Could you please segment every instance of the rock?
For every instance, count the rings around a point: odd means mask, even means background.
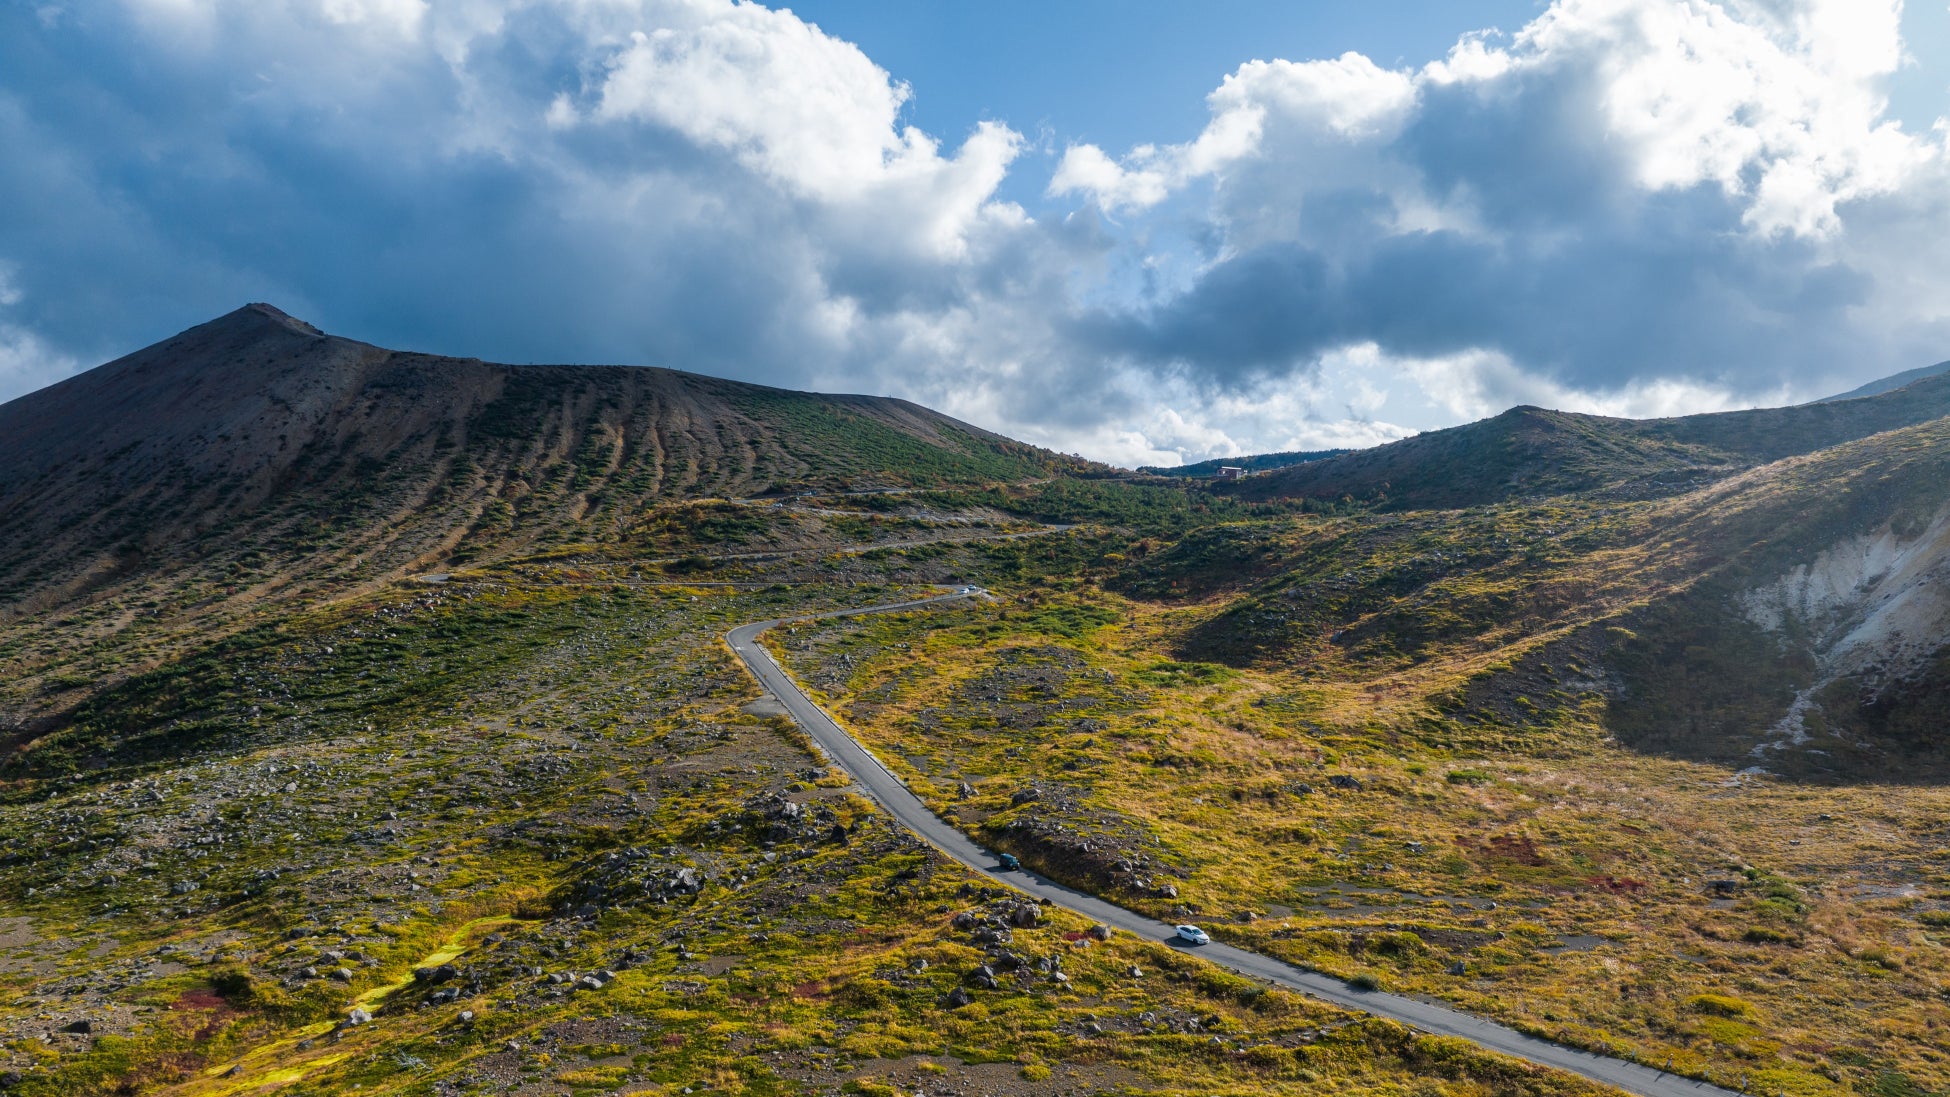
[[[1155,890],[1156,895],[1163,898],[1174,899],[1178,897],[1178,892],[1174,885],[1168,884],[1157,886]]]
[[[1466,964],[1460,960],[1452,963],[1448,969],[1448,974],[1452,976],[1462,976],[1466,974]]]
[[[577,990],[593,991],[602,989],[606,984],[602,979],[592,974],[577,979],[574,985]]]
[[[1113,931],[1108,925],[1099,923],[1091,926],[1088,932],[1089,936],[1098,941],[1110,941]]]
[[[1016,906],[1009,914],[1009,923],[1016,928],[1033,928],[1039,924],[1041,919],[1041,912],[1039,907],[1030,903],[1024,903]]]
[[[1043,794],[1040,788],[1032,786],[1018,790],[1012,794],[1010,802],[1013,807],[1039,800]]]
[[[332,971],[328,977],[336,981],[349,983],[352,979],[353,973],[350,969],[342,967]]]
[[[968,931],[974,929],[978,922],[976,915],[969,911],[963,911],[956,914],[951,921],[952,928],[959,931]]]
[[[459,971],[455,966],[448,964],[443,964],[435,967],[413,969],[412,976],[414,981],[431,985],[435,985],[446,982],[458,977]]]
[[[348,1014],[346,1024],[352,1026],[364,1025],[373,1019],[369,1012],[361,1008],[353,1008]]]
[[[319,973],[316,967],[308,966],[301,970],[301,975],[308,979],[314,979],[319,977]]]
[[[1143,972],[1141,968],[1135,965],[1128,967],[1125,975],[1130,978],[1139,978],[1143,977]]]
[[[504,1045],[505,1049],[510,1052],[516,1052],[520,1051],[522,1046],[519,1041],[510,1039]]]
[[[92,1022],[84,1019],[72,1022],[62,1027],[60,1031],[64,1033],[81,1034],[89,1034],[93,1032]]]
[[[185,880],[180,880],[172,883],[169,888],[171,896],[182,896],[197,891],[199,885],[194,882]]]
[[[470,1010],[463,1010],[457,1016],[457,1020],[463,1024],[471,1023],[475,1018],[475,1013]]]
[[[965,781],[959,783],[957,787],[957,793],[959,798],[964,800],[972,798],[976,795],[976,789],[969,783]]]
[[[1359,779],[1349,775],[1336,774],[1329,777],[1329,784],[1338,789],[1356,791],[1362,790],[1365,786]]]
[[[950,991],[946,998],[947,1003],[950,1008],[958,1009],[971,1004],[974,1000],[973,996],[963,987],[957,986]]]

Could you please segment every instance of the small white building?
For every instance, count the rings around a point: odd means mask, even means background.
[[[1220,466],[1215,473],[1216,478],[1222,480],[1234,480],[1242,478],[1244,474],[1243,468],[1232,466]]]

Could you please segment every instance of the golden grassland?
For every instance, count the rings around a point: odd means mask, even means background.
[[[904,836],[816,763],[779,720],[741,711],[757,693],[716,637],[737,621],[899,596],[916,588],[871,579],[929,558],[962,570],[950,547],[873,560],[817,558],[790,574],[753,564],[729,575],[743,586],[700,586],[623,555],[540,560],[387,589],[249,631],[114,688],[28,756],[0,806],[0,913],[11,919],[0,1030],[9,1094],[240,1093],[882,1092],[976,1072],[992,1088],[1057,1084],[1161,1093],[1579,1093],[1583,1084],[1237,979],[1150,941],[1090,939],[1085,923],[1053,911],[1010,945],[1025,957],[1060,956],[1063,980],[1037,971],[954,1009],[947,996],[986,955],[948,924],[953,913],[999,900],[976,878]],[[586,890],[620,854],[695,868],[706,882],[697,895],[582,909]],[[750,804],[773,793],[825,812],[852,833],[840,843],[811,832],[760,843]],[[457,997],[437,1001],[413,973],[454,965]],[[572,991],[539,975],[608,971],[601,990]],[[89,1033],[54,1031],[90,1019]]]
[[[1007,849],[1042,802],[1012,803],[1025,786],[1060,785],[1080,802],[1065,820],[1079,843],[1138,833],[1181,872],[1174,898],[1133,890],[1121,898],[1160,917],[1197,916],[1222,937],[1345,977],[1367,976],[1392,989],[1429,994],[1526,1029],[1765,1093],[1924,1092],[1950,1079],[1950,790],[1928,783],[1804,783],[1630,750],[1607,735],[1604,697],[1580,686],[1581,666],[1545,667],[1522,683],[1548,691],[1502,698],[1522,719],[1502,724],[1456,713],[1457,691],[1522,660],[1477,632],[1447,652],[1426,650],[1341,672],[1306,659],[1241,668],[1178,661],[1184,638],[1235,607],[1230,597],[1141,603],[1084,584],[1018,586],[990,609],[850,622],[779,635],[775,650],[940,811]],[[1077,866],[1045,843],[1015,847],[1055,875],[1077,877]],[[1327,541],[1345,532],[1329,521],[1273,539]],[[1450,605],[1483,599],[1480,586]]]

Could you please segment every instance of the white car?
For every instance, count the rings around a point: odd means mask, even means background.
[[[1175,929],[1177,938],[1191,945],[1200,946],[1209,944],[1211,939],[1207,933],[1195,925],[1177,925]]]

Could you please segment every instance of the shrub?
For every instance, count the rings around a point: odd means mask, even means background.
[[[1708,993],[1696,995],[1687,1000],[1688,1007],[1699,1013],[1728,1017],[1740,1017],[1752,1013],[1752,1007],[1747,1003],[1735,997]]]
[[[1348,984],[1350,988],[1358,991],[1369,992],[1381,990],[1380,981],[1372,974],[1363,972],[1350,979]]]

